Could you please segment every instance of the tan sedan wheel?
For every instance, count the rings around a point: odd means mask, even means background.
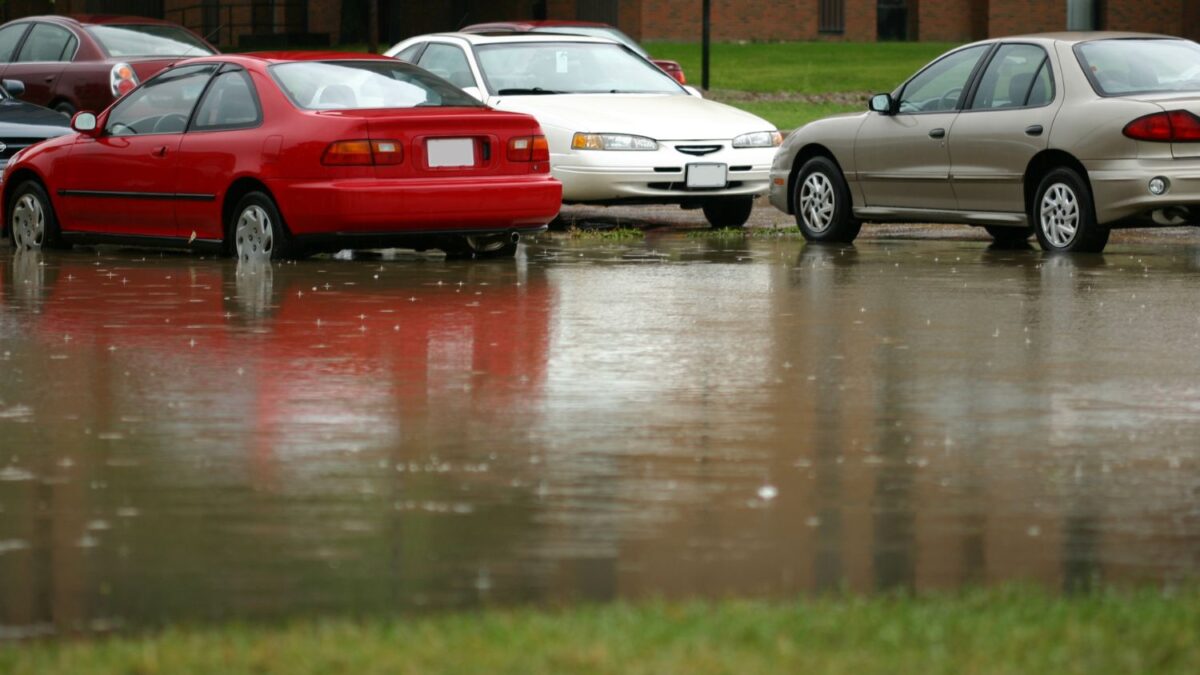
[[[861,228],[861,223],[853,219],[850,192],[839,167],[829,158],[821,156],[809,159],[802,167],[796,180],[793,205],[797,225],[807,241],[822,242],[849,243],[856,238]]]
[[[1040,245],[1046,252],[1099,252],[1103,250],[1109,237],[1109,229],[1097,223],[1090,188],[1077,172],[1068,168],[1061,168],[1052,171],[1042,180],[1030,210],[1030,217]]]

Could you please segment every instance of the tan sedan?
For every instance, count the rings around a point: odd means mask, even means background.
[[[936,59],[893,92],[872,97],[868,111],[818,120],[791,134],[776,155],[771,172],[771,203],[792,215],[809,241],[852,242],[864,222],[942,222],[981,225],[1000,243],[1020,242],[1035,234],[1044,251],[1102,251],[1113,227],[1200,225],[1200,71],[1200,44],[1157,35],[1116,33],[1063,33],[1012,37],[968,44]]]

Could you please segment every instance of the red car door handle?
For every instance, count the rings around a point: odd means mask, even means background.
[[[167,153],[167,146],[160,146],[154,150],[152,154],[158,157],[164,157]]]
[[[55,75],[49,75],[44,78],[44,81],[48,83],[51,82],[55,79]]]

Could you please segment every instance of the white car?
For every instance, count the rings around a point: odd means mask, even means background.
[[[490,35],[449,33],[415,36],[392,47],[386,54],[415,64],[444,78],[494,108],[535,115],[548,138],[553,175],[563,183],[563,203],[615,204],[678,204],[686,208],[702,208],[713,227],[741,227],[749,219],[754,197],[767,192],[773,155],[783,139],[772,124],[750,113],[702,98],[623,45],[605,39],[562,35]]]

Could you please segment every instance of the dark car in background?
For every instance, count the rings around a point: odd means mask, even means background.
[[[21,80],[25,86],[24,100],[70,115],[79,110],[102,111],[116,98],[131,90],[138,84],[181,59],[218,53],[213,46],[184,27],[168,22],[141,17],[115,16],[51,16],[23,17],[0,26],[0,78]]]
[[[4,80],[0,92],[0,175],[13,156],[21,150],[46,139],[64,135],[71,132],[68,119],[61,114],[54,111],[18,100],[24,91],[24,84],[15,80]],[[6,236],[4,224],[0,222],[0,242]]]
[[[462,28],[460,32],[483,34],[524,33],[551,33],[606,38],[619,42],[653,63],[681,84],[687,83],[683,69],[677,61],[655,59],[631,37],[612,25],[594,22],[558,20],[522,21],[494,22],[475,24]]]
[[[54,111],[18,100],[24,90],[24,85],[20,81],[5,79],[0,90],[0,171],[4,168],[15,154],[21,150],[43,140],[71,133],[68,119]]]

